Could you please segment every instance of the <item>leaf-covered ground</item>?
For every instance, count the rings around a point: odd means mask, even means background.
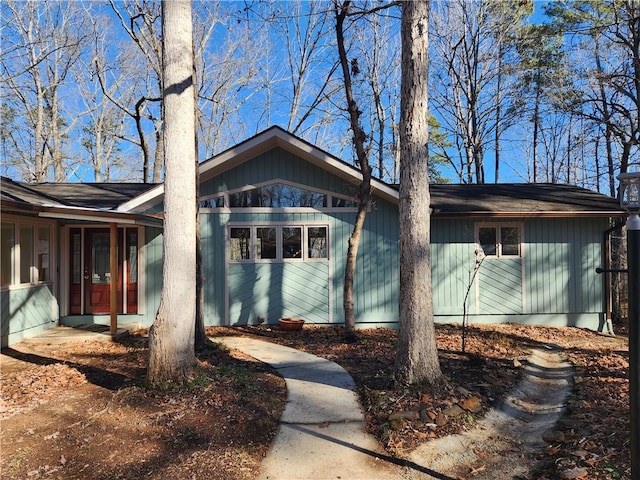
[[[188,389],[152,392],[143,388],[147,352],[145,332],[140,333],[120,344],[90,342],[57,346],[37,346],[21,344],[4,353],[25,361],[9,363],[3,354],[0,414],[2,421],[0,471],[9,478],[112,479],[123,478],[255,479],[260,463],[276,430],[286,396],[282,380],[265,366],[233,352],[218,350],[199,356],[199,370]],[[437,388],[394,389],[395,331],[384,329],[359,331],[360,342],[345,344],[341,328],[306,327],[300,332],[283,332],[271,326],[209,329],[211,335],[250,335],[297,348],[338,362],[354,376],[367,417],[369,429],[392,454],[400,456],[430,439],[473,428],[478,418],[498,402],[516,384],[522,364],[531,350],[549,344],[560,345],[576,368],[575,383],[566,414],[544,450],[540,451],[540,467],[530,475],[530,479],[554,479],[571,472],[576,478],[601,479],[630,478],[628,376],[628,343],[622,326],[616,338],[574,328],[561,329],[510,325],[473,327],[468,331],[465,354],[461,353],[461,335],[459,326],[437,326],[437,339],[442,369],[449,382]]]

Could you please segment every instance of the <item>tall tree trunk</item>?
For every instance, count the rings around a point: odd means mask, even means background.
[[[400,317],[396,363],[396,381],[402,384],[413,384],[425,381],[436,384],[442,378],[435,338],[431,276],[430,247],[430,202],[427,159],[428,119],[428,22],[429,0],[416,0],[403,3],[401,26],[402,48],[401,114],[400,127],[401,161],[399,218],[400,228],[400,296],[399,301]]]
[[[360,124],[359,117],[361,113],[353,96],[351,76],[344,40],[344,22],[350,6],[351,1],[345,1],[341,7],[336,6],[336,34],[338,49],[344,80],[344,84],[350,123],[353,133],[353,142],[362,177],[357,196],[358,204],[358,210],[353,230],[348,242],[347,259],[345,269],[343,292],[343,305],[345,317],[345,337],[348,342],[357,340],[355,330],[354,285],[357,257],[361,235],[370,201],[371,189],[371,169],[368,157],[368,151],[365,147],[366,136]]]
[[[494,183],[499,183],[500,161],[500,150],[501,128],[502,116],[501,118],[502,92],[503,64],[504,58],[504,46],[501,40],[498,50],[498,62],[496,83],[496,93],[495,126],[494,138],[495,152],[495,160]]]
[[[181,384],[188,380],[195,364],[194,343],[196,275],[196,228],[195,119],[194,86],[192,72],[192,40],[193,36],[191,0],[164,0],[163,5],[163,92],[165,175],[163,259],[163,280],[160,305],[149,335],[149,350],[148,381],[151,386],[163,386],[174,383]]]
[[[540,106],[541,89],[540,84],[540,75],[538,71],[538,79],[536,82],[536,91],[534,107],[533,122],[534,123],[533,128],[532,153],[532,163],[533,179],[533,183],[537,183],[538,179],[538,156],[537,152],[538,142],[538,137],[540,118],[539,112]]]

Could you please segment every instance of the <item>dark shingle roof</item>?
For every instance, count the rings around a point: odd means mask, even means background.
[[[585,213],[605,215],[615,213],[624,214],[617,199],[603,195],[593,191],[571,185],[559,184],[522,184],[434,184],[430,186],[431,206],[435,215],[506,214],[520,214],[524,215]]]
[[[123,203],[153,188],[156,184],[130,183],[54,183],[26,184],[14,182],[2,177],[2,195],[17,201],[44,206],[63,206],[105,210],[113,210]]]

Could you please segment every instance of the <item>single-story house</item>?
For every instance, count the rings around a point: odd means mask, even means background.
[[[360,177],[359,170],[309,143],[275,126],[200,164],[199,204],[204,268],[205,324],[210,325],[242,325],[264,320],[276,324],[278,317],[301,317],[311,324],[343,324],[342,297],[346,250],[356,211],[354,197]],[[605,275],[596,274],[596,268],[605,266],[604,236],[614,220],[625,215],[615,199],[574,186],[543,184],[495,184],[473,185],[431,185],[431,230],[433,295],[436,322],[462,322],[465,311],[469,322],[502,322],[577,326],[601,330],[606,322]],[[161,288],[163,185],[122,183],[28,184],[1,178],[1,335],[3,347],[55,325],[106,324],[116,316],[118,323],[150,325],[158,308]],[[372,202],[361,241],[355,284],[356,318],[361,327],[394,326],[398,320],[399,257],[398,186],[374,180]],[[117,305],[111,310],[110,286],[117,262]],[[117,244],[117,255],[110,256],[111,246]]]

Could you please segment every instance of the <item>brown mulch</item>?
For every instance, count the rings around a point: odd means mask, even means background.
[[[147,345],[143,331],[119,343],[90,342],[47,346],[18,345],[2,353],[25,361],[12,368],[3,362],[0,396],[1,444],[0,470],[3,478],[116,479],[120,478],[248,480],[257,476],[259,466],[276,431],[286,397],[284,382],[268,367],[245,356],[219,348],[200,354],[196,373],[189,387],[159,392],[144,388]],[[393,378],[396,333],[387,329],[361,330],[357,343],[344,343],[343,329],[307,326],[300,332],[284,332],[269,326],[208,329],[211,335],[249,335],[303,350],[340,363],[354,378],[367,416],[368,428],[391,454],[400,456],[428,440],[473,428],[478,419],[504,396],[517,382],[522,363],[532,349],[551,344],[561,346],[576,368],[575,386],[558,434],[540,455],[540,467],[529,478],[556,479],[560,471],[586,472],[582,478],[602,479],[630,478],[628,374],[628,344],[623,326],[617,328],[618,338],[574,328],[553,328],[509,325],[475,326],[468,331],[465,353],[461,353],[460,326],[437,325],[437,340],[442,370],[449,382],[434,389],[426,387],[395,388]],[[460,405],[458,415],[450,412]]]

